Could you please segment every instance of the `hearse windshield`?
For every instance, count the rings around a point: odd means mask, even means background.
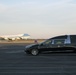
[[[51,39],[48,39],[40,43],[40,45],[43,44],[47,44],[51,43]]]

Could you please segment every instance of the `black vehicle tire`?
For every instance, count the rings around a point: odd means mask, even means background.
[[[35,56],[39,54],[39,51],[36,49],[32,49],[31,52],[31,54]]]

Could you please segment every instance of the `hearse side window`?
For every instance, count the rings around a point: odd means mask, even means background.
[[[66,39],[56,39],[52,41],[52,44],[64,44],[65,40]]]
[[[76,44],[76,35],[71,35],[71,42],[72,44]]]
[[[69,36],[68,34],[67,39],[66,38],[64,43],[67,44],[71,44],[70,34]]]

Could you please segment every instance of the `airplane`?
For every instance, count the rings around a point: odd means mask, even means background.
[[[29,39],[30,37],[30,35],[28,34],[20,34],[16,35],[6,35],[0,36],[0,37],[5,39],[6,40],[10,40],[23,39]]]

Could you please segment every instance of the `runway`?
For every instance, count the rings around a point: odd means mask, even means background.
[[[0,44],[0,75],[76,75],[76,53],[53,53],[41,54],[37,56],[28,55],[25,53],[24,52],[25,47],[26,45],[24,44],[20,44],[22,45],[18,44],[14,44],[16,45],[12,44],[12,45],[6,44],[2,45],[4,44]]]

